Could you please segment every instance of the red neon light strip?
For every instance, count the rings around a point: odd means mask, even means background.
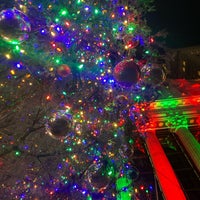
[[[157,137],[156,136],[155,132],[149,132],[147,136],[146,141],[147,147],[155,170],[161,189],[166,200],[186,200],[186,198],[183,192],[174,172],[163,150]]]

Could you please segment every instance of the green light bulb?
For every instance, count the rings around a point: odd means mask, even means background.
[[[21,152],[19,151],[15,151],[15,155],[18,156],[22,155],[21,154]]]
[[[94,13],[97,14],[99,13],[99,10],[97,9],[95,9]]]

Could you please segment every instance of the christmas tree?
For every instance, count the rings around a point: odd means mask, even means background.
[[[1,146],[0,153],[0,193],[1,199],[51,199],[55,200],[106,199],[137,199],[137,187],[140,170],[136,168],[133,161],[134,153],[137,150],[144,152],[143,147],[138,143],[144,136],[140,130],[148,121],[146,114],[149,103],[158,98],[158,89],[165,80],[166,76],[159,62],[159,52],[155,47],[155,41],[145,19],[146,13],[153,10],[152,0],[136,0],[132,1],[124,0],[70,0],[21,0],[9,1],[3,0],[0,4],[0,139]],[[146,199],[151,199],[149,187],[146,191]]]

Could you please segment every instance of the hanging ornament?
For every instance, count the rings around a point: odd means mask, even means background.
[[[108,159],[106,159],[97,163],[92,164],[88,169],[86,173],[87,177],[87,180],[92,188],[95,190],[100,191],[105,190],[109,185],[112,179],[115,175],[115,167],[113,163]]]
[[[166,79],[166,75],[163,69],[159,64],[153,63],[150,63],[146,64],[143,68],[142,66],[141,72],[141,76],[143,81],[147,84],[154,85],[152,86],[157,86],[163,83]]]
[[[65,64],[63,64],[57,68],[57,74],[63,78],[67,78],[71,80],[72,78],[72,74],[71,70],[69,66]]]
[[[114,69],[114,76],[118,83],[123,86],[128,87],[132,86],[132,85],[137,83],[139,81],[140,77],[140,70],[138,65],[132,60],[124,60],[117,64]]]
[[[125,107],[128,106],[128,97],[124,95],[117,95],[116,97],[116,101],[117,105],[121,107],[121,106]]]
[[[134,153],[134,149],[130,147],[127,145],[124,144],[120,146],[122,147],[119,148],[119,153],[123,159],[131,158],[132,157]]]
[[[11,9],[7,9],[0,12],[0,37],[3,38],[4,41],[15,44],[19,43],[27,39],[28,37],[28,32],[32,31],[31,30],[31,26],[28,18],[25,14],[18,10],[14,8],[9,8]]]
[[[105,176],[107,175],[102,173],[103,164],[101,163],[97,164],[93,164],[89,169],[88,176],[88,182],[90,183],[91,187],[95,189],[96,190],[102,190],[107,188],[110,182],[110,181],[109,177]]]
[[[70,135],[72,128],[72,116],[64,110],[60,110],[56,112],[55,112],[50,116],[48,121],[45,126],[46,128],[46,133],[52,137],[52,138],[57,139],[62,139],[66,138]]]

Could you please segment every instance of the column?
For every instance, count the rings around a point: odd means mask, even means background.
[[[186,200],[186,198],[184,194],[173,170],[169,162],[161,145],[154,131],[147,133],[146,143],[147,147],[153,166],[156,175],[158,179],[158,181],[164,196],[166,200]]]
[[[183,127],[179,128],[174,132],[178,135],[178,136],[180,140],[185,148],[189,155],[199,172],[200,172],[200,145],[193,135],[192,134],[187,128]]]

